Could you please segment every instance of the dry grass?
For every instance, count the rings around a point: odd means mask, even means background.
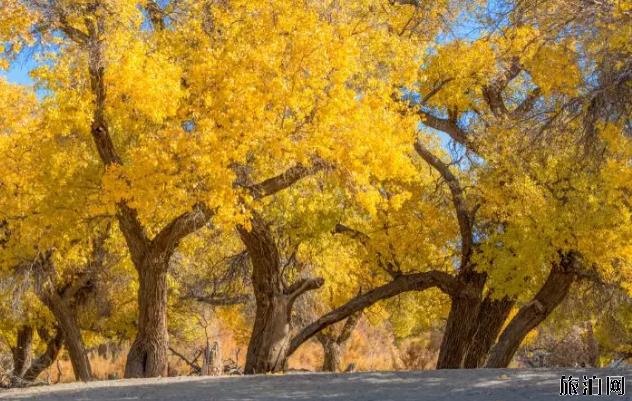
[[[359,323],[343,350],[340,369],[345,369],[350,363],[354,363],[357,371],[390,370],[407,370],[432,369],[436,360],[438,345],[436,338],[427,336],[406,340],[397,345],[391,331],[387,325],[372,326],[364,318]],[[116,352],[109,351],[100,353],[91,351],[89,357],[94,377],[99,380],[118,379],[123,377],[128,346],[121,346]],[[247,344],[239,342],[228,328],[218,327],[210,341],[218,341],[221,351],[220,358],[225,361],[230,359],[236,362],[242,367],[245,361]],[[306,343],[295,352],[289,360],[289,367],[293,369],[303,369],[320,372],[323,359],[323,350],[321,344],[314,340]],[[40,379],[52,383],[62,383],[75,381],[72,366],[66,352],[62,352],[56,363],[41,374]],[[198,340],[191,342],[180,342],[174,340],[171,345],[191,361],[204,348],[206,340],[202,332]],[[180,358],[174,355],[169,356],[169,374],[175,376],[191,374],[191,367]],[[202,363],[199,358],[198,365]]]

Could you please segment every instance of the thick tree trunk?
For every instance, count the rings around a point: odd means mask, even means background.
[[[481,305],[477,320],[477,328],[471,343],[467,350],[464,362],[464,368],[475,368],[482,367],[486,359],[491,348],[495,342],[515,302],[507,297],[500,299],[493,299],[489,293]]]
[[[282,295],[268,298],[264,300],[259,300],[263,297],[258,297],[255,321],[247,352],[245,370],[245,374],[275,372],[283,371],[286,366],[288,354],[287,355],[290,339],[290,311],[286,297]]]
[[[63,331],[58,328],[54,337],[50,337],[48,333],[42,329],[38,331],[40,339],[46,342],[46,350],[38,357],[32,361],[30,366],[26,371],[22,377],[23,380],[27,382],[32,382],[38,377],[40,373],[49,367],[56,359],[60,351],[64,341]]]
[[[252,333],[248,347],[245,368],[245,374],[279,372],[286,368],[289,348],[291,339],[290,335],[291,329],[290,322],[293,304],[296,298],[305,292],[322,286],[323,279],[302,279],[287,287],[283,281],[283,270],[278,250],[271,232],[265,222],[259,215],[255,214],[252,219],[250,231],[242,227],[238,227],[239,234],[248,251],[253,267],[252,280],[256,303],[256,315]]]
[[[168,363],[167,358],[168,343],[167,320],[167,275],[166,260],[143,266],[139,271],[138,312],[138,331],[127,358],[125,369],[125,378],[133,378],[167,376]]]
[[[532,300],[521,308],[502,333],[491,351],[485,367],[490,368],[504,368],[508,366],[518,348],[528,333],[544,321],[567,296],[574,281],[575,277],[577,258],[574,254],[562,256],[562,262],[553,266],[544,284]]]
[[[477,328],[477,318],[482,302],[482,292],[484,284],[486,278],[484,274],[473,272],[468,272],[463,274],[459,278],[461,288],[455,291],[451,297],[451,306],[440,349],[437,365],[437,369],[457,369],[462,367],[466,353],[472,341]]]
[[[13,363],[13,368],[12,375],[16,377],[22,377],[31,364],[32,360],[33,327],[28,325],[23,325],[18,329],[16,347],[12,349]]]

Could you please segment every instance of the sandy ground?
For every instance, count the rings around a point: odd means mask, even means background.
[[[343,374],[326,374],[316,373],[258,376],[230,377],[187,377],[156,379],[140,379],[57,385],[5,391],[0,394],[0,399],[12,400],[65,401],[122,401],[141,400],[164,401],[278,401],[307,400],[384,401],[456,400],[481,401],[559,400],[566,398],[559,395],[561,375],[581,376],[586,375],[602,377],[609,375],[622,375],[628,378],[626,396],[602,396],[593,399],[632,400],[632,369],[601,369],[581,370],[573,369],[553,370],[549,369],[527,370],[482,370],[453,370],[410,372],[382,372]],[[580,395],[571,398],[591,399]]]

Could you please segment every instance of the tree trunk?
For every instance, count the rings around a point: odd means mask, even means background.
[[[76,318],[76,311],[65,302],[55,293],[45,295],[42,299],[54,315],[64,335],[66,347],[69,354],[74,373],[76,379],[84,382],[92,380],[92,375],[90,363],[81,335]]]
[[[495,342],[515,302],[507,297],[500,299],[493,299],[489,293],[481,305],[477,320],[477,327],[472,342],[467,350],[464,361],[464,368],[475,368],[482,367],[487,357],[492,346]]]
[[[342,348],[349,339],[361,316],[361,311],[350,316],[346,319],[345,323],[337,336],[323,333],[322,331],[318,333],[316,337],[323,347],[324,353],[324,357],[322,371],[331,372],[335,372],[339,371],[340,365]]]
[[[204,358],[203,365],[201,369],[201,376],[217,376],[223,374],[223,365],[221,357],[221,352],[220,347],[218,341],[214,342],[212,347],[210,341],[207,341],[206,346],[204,352]]]
[[[561,263],[553,266],[545,282],[532,301],[523,306],[502,333],[491,351],[485,367],[490,368],[504,368],[508,366],[518,348],[528,333],[544,321],[567,296],[574,281],[577,261],[575,254],[563,255]]]
[[[146,265],[139,269],[138,314],[138,332],[128,354],[125,369],[125,378],[133,378],[167,376],[168,370],[167,352],[168,346],[167,317],[167,260]]]
[[[246,374],[262,373],[283,371],[286,367],[290,337],[290,310],[285,296],[281,295],[266,298],[258,297],[255,321],[247,352],[245,370]]]
[[[12,375],[18,377],[22,377],[31,364],[32,360],[33,326],[23,325],[18,330],[16,347],[12,348],[13,364],[13,370]]]
[[[302,279],[289,286],[285,285],[283,281],[283,270],[278,250],[271,231],[262,218],[255,213],[251,221],[251,229],[247,230],[243,227],[238,227],[239,234],[248,251],[253,267],[252,280],[256,303],[256,315],[246,357],[245,374],[276,372],[286,369],[289,348],[291,339],[290,335],[291,329],[290,322],[293,304],[296,298],[305,292],[320,287],[323,283],[323,279]]]
[[[486,277],[484,274],[473,272],[468,272],[460,275],[461,288],[455,291],[451,298],[451,306],[440,349],[437,365],[437,369],[457,369],[462,367],[466,352],[470,346],[477,328],[477,319],[472,317],[478,316],[482,301],[482,291]]]
[[[50,337],[45,330],[41,329],[38,333],[41,340],[46,342],[46,350],[40,356],[33,360],[31,364],[22,377],[23,380],[27,382],[32,382],[38,377],[40,373],[49,367],[56,359],[62,347],[64,339],[63,331],[58,328],[54,337]]]
[[[320,342],[323,346],[324,352],[324,357],[322,371],[329,372],[335,372],[339,371],[340,364],[341,360],[341,345],[336,342],[337,341],[330,341]]]

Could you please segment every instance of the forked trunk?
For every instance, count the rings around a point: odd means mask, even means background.
[[[500,299],[494,299],[488,294],[481,305],[479,313],[477,317],[477,327],[471,343],[466,352],[463,368],[475,368],[482,367],[487,357],[492,346],[496,340],[515,302],[507,297]]]
[[[291,338],[291,327],[290,322],[293,304],[296,298],[305,292],[320,287],[323,283],[322,279],[302,279],[289,286],[285,285],[283,281],[283,270],[277,246],[271,231],[262,218],[256,212],[251,221],[251,230],[238,226],[238,231],[242,240],[246,247],[253,266],[252,280],[256,304],[256,316],[246,358],[245,374],[279,372],[286,368]]]
[[[28,325],[23,325],[18,330],[16,347],[12,348],[13,366],[12,376],[22,377],[31,364],[32,360],[33,327]]]
[[[64,339],[63,331],[58,328],[54,337],[50,337],[48,333],[42,329],[38,331],[40,339],[46,343],[46,350],[41,355],[34,359],[22,377],[25,382],[33,382],[39,375],[39,374],[52,365],[52,364],[56,359],[62,347]]]
[[[461,278],[463,288],[456,292],[451,297],[451,306],[440,349],[437,365],[437,369],[457,369],[462,367],[466,353],[472,341],[477,328],[477,323],[476,316],[478,316],[482,301],[482,291],[485,280],[485,275],[474,272],[470,272],[464,274]]]
[[[575,277],[575,269],[576,257],[572,254],[563,257],[561,263],[553,266],[545,282],[532,301],[523,306],[501,334],[497,342],[492,349],[485,365],[488,368],[504,368],[508,366],[518,348],[528,333],[535,328],[549,316],[553,311],[567,296]]]
[[[166,260],[145,266],[139,270],[138,310],[138,329],[137,334],[128,354],[125,369],[125,378],[133,378],[167,376],[168,363],[167,358],[168,341],[167,324],[167,275]]]

